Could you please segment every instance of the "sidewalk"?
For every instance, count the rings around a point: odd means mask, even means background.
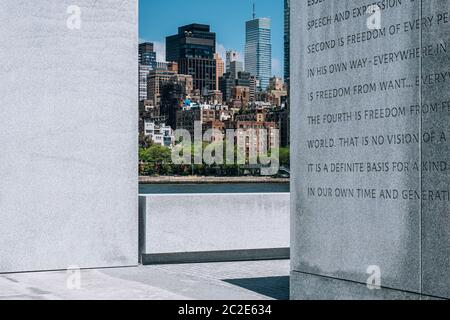
[[[289,293],[289,260],[284,260],[266,261],[219,263],[145,266],[126,268],[87,270],[81,271],[81,289],[75,290],[68,289],[66,284],[67,276],[66,271],[11,274],[0,275],[0,300],[7,299],[64,299],[71,300],[78,299],[97,300],[101,299],[114,300],[146,299],[151,300],[208,300],[245,300],[288,299]]]

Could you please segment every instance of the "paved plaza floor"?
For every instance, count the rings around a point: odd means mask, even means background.
[[[74,288],[67,271],[6,274],[0,275],[0,299],[63,299],[74,300],[78,299],[97,300],[193,300],[255,300],[288,299],[289,293],[289,260],[285,260],[191,264],[144,266],[124,268],[85,270],[80,271],[80,288]]]

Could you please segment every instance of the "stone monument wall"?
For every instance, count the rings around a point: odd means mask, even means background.
[[[138,261],[138,238],[137,119],[138,82],[137,47],[137,1],[96,0],[28,0],[24,1],[2,0],[0,6],[0,39],[2,43],[0,56],[0,272],[8,272],[64,269],[70,266],[87,267],[103,267],[136,265]]]
[[[450,278],[446,275],[450,267],[450,24],[450,3],[444,0],[417,1],[405,0],[307,0],[291,2],[291,102],[293,162],[291,247],[292,253],[292,277],[291,294],[294,299],[313,298],[417,298],[421,296],[450,297]]]

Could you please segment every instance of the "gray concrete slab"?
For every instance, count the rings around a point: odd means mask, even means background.
[[[2,0],[0,14],[0,42],[9,44],[0,50],[0,85],[1,91],[0,128],[0,272],[35,271],[61,269],[73,265],[87,268],[137,265],[138,259],[137,250],[138,174],[137,170],[138,64],[137,1],[48,0],[32,1]],[[78,12],[81,23],[80,29],[68,28],[73,12]]]
[[[232,300],[258,300],[287,299],[289,295],[289,260],[193,264],[173,265],[145,266],[125,268],[81,270],[80,289],[68,289],[67,282],[69,277],[66,271],[27,273],[5,274],[0,276],[0,300],[17,299],[50,300],[75,300],[79,299],[94,300],[194,300]]]
[[[288,248],[290,239],[289,231],[290,207],[290,193],[270,193],[250,194],[236,193],[234,194],[168,194],[146,195],[140,197],[141,223],[144,227],[141,231],[141,249],[144,254],[151,254],[235,250],[246,250],[280,248]]]

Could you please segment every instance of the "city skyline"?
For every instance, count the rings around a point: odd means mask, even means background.
[[[245,25],[247,21],[252,20],[252,7],[254,2],[256,6],[256,18],[268,17],[272,22],[272,75],[283,77],[284,46],[283,42],[284,32],[283,0],[244,0],[230,0],[225,2],[200,0],[189,2],[174,0],[169,9],[165,3],[144,1],[140,1],[140,17],[139,34],[141,42],[147,41],[154,43],[158,61],[165,61],[165,38],[175,33],[180,26],[195,23],[208,24],[217,35],[217,52],[225,62],[225,51],[230,50],[236,50],[239,54],[239,60],[244,62],[245,50]]]

